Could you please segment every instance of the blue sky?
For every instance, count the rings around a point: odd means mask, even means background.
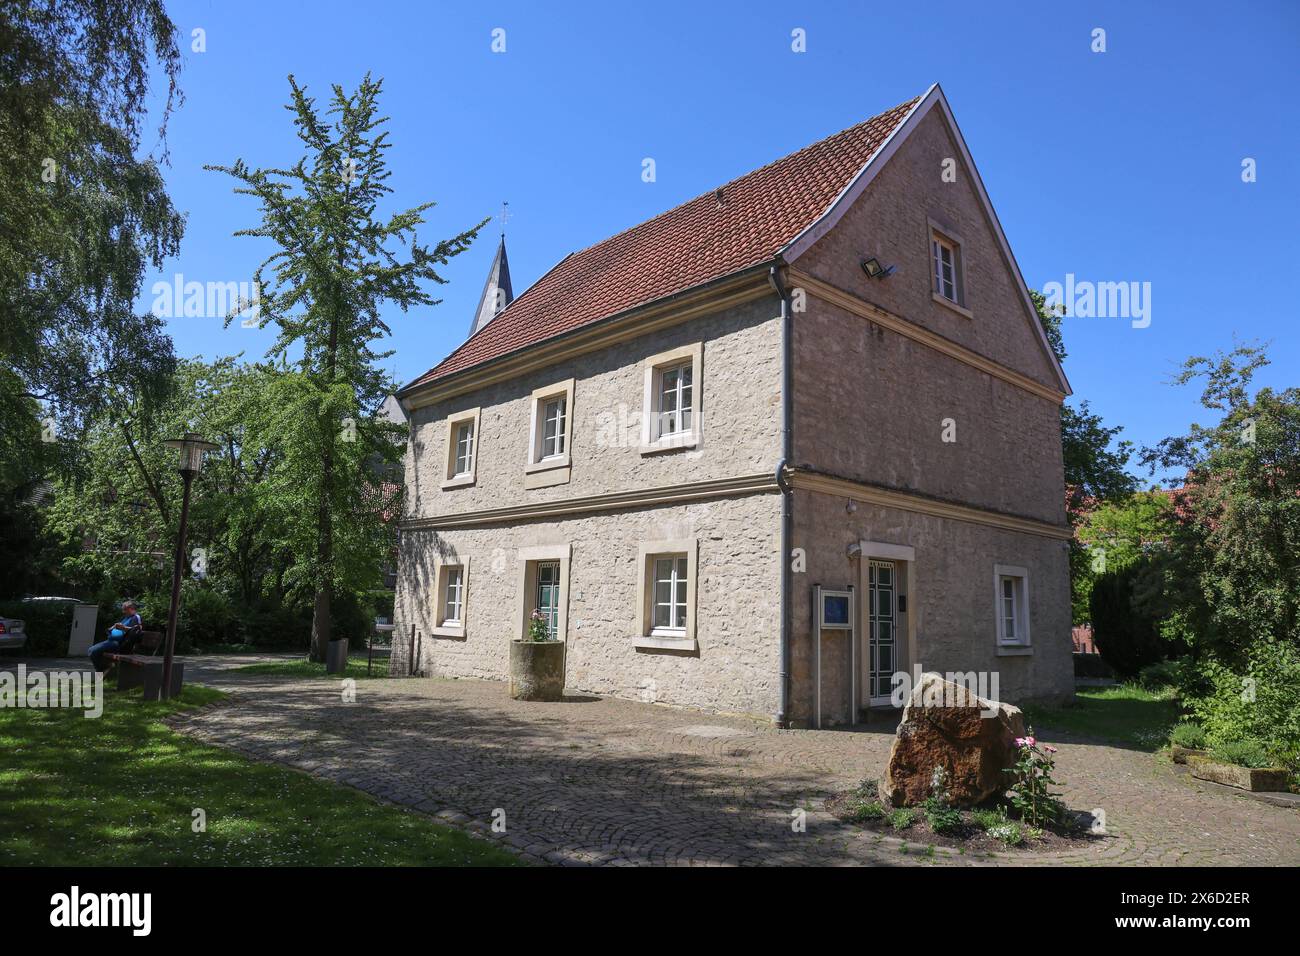
[[[428,241],[451,235],[510,204],[507,240],[516,294],[567,254],[942,83],[1029,285],[1078,279],[1151,283],[1151,326],[1137,330],[1127,319],[1066,319],[1067,371],[1076,394],[1138,443],[1153,443],[1199,419],[1194,390],[1165,384],[1182,359],[1247,339],[1271,340],[1273,364],[1259,381],[1285,388],[1300,364],[1297,312],[1300,128],[1296,77],[1300,54],[1300,3],[929,3],[924,5],[659,2],[650,4],[231,2],[175,0],[167,5],[185,40],[184,105],[170,124],[168,190],[189,219],[180,255],[146,278],[140,308],[149,309],[155,280],[246,281],[269,249],[232,232],[255,224],[256,206],[203,163],[289,164],[301,154],[286,111],[289,72],[324,101],[333,82],[352,88],[368,70],[385,79],[384,111],[391,117],[393,209],[436,200],[423,235]],[[493,222],[474,247],[447,267],[440,306],[390,315],[393,373],[404,382],[423,372],[463,340],[495,247],[499,226]],[[264,354],[273,332],[222,326],[219,318],[177,318],[168,324],[181,355]],[[807,52],[791,51],[791,30],[806,30]],[[641,181],[644,157],[656,160],[657,182]],[[1257,182],[1242,183],[1242,160],[1257,163]],[[1106,30],[1106,53],[1091,52],[1095,28]],[[205,30],[206,52],[189,50],[195,28]],[[505,29],[506,53],[490,49],[495,28]]]

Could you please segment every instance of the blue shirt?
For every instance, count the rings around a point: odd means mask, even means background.
[[[114,630],[109,637],[120,637],[125,636],[125,632],[131,628],[141,624],[141,619],[138,613],[133,613],[125,616],[119,624],[115,626]],[[116,632],[120,629],[122,633],[120,635]]]

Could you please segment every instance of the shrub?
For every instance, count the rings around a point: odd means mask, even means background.
[[[1120,569],[1102,574],[1094,581],[1090,602],[1090,610],[1094,632],[1094,642],[1100,655],[1120,676],[1131,677],[1147,666],[1164,660],[1169,645],[1161,635],[1158,620],[1135,608],[1133,599],[1135,584],[1146,569],[1143,561]]]
[[[1217,745],[1211,751],[1211,756],[1219,761],[1247,768],[1263,768],[1272,766],[1272,761],[1269,756],[1265,744],[1258,740],[1248,739],[1246,740],[1232,741]]]
[[[1007,818],[1004,809],[975,809],[971,813],[971,822],[981,829],[988,831],[1007,822]]]
[[[24,621],[28,641],[17,653],[27,657],[63,657],[67,655],[74,605],[70,603],[5,601],[0,603],[0,616],[15,618]]]
[[[876,800],[859,800],[850,805],[848,813],[848,819],[854,822],[860,822],[880,820],[886,817],[887,812],[881,803]]]
[[[1172,744],[1189,749],[1201,750],[1205,748],[1207,741],[1205,730],[1199,724],[1189,721],[1181,721],[1172,728],[1169,739]]]
[[[1288,643],[1264,640],[1249,647],[1244,663],[1232,666],[1214,659],[1204,659],[1189,667],[1184,682],[1183,701],[1204,729],[1210,745],[1220,745],[1239,740],[1262,740],[1283,764],[1293,769],[1300,767],[1300,650]]]
[[[1141,669],[1134,682],[1140,687],[1149,691],[1159,691],[1180,685],[1182,681],[1183,662],[1179,660],[1163,660],[1146,666]]]
[[[889,823],[893,829],[899,831],[904,830],[912,826],[916,822],[917,816],[916,811],[910,808],[898,808],[889,813],[887,818]]]

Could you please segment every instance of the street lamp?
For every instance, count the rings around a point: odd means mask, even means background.
[[[174,559],[173,579],[168,619],[160,699],[167,699],[170,695],[172,670],[180,596],[180,592],[192,481],[201,469],[203,453],[218,449],[217,445],[202,439],[197,433],[187,433],[181,438],[164,441],[165,446],[180,450],[179,472],[183,480],[183,498]]]

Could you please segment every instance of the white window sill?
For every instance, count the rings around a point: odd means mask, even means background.
[[[1033,647],[1029,645],[1003,644],[1005,645],[999,645],[996,652],[998,657],[1011,656],[1028,656],[1033,654]]]
[[[475,475],[471,473],[454,476],[443,481],[440,486],[443,490],[454,488],[469,486],[475,484]]]
[[[932,292],[932,299],[937,303],[944,306],[968,319],[973,319],[973,313],[968,309],[956,303],[937,292]]]
[[[567,452],[564,454],[543,458],[526,465],[525,469],[526,473],[530,473],[570,467],[570,454]]]
[[[442,624],[431,629],[431,635],[441,637],[465,638],[466,634],[463,624]]]
[[[640,455],[649,455],[683,449],[694,449],[698,444],[698,435],[694,432],[682,432],[662,437],[655,441],[643,443],[640,448]]]
[[[643,635],[634,639],[634,647],[641,649],[658,649],[688,651],[694,651],[698,649],[696,639],[683,633],[671,636],[653,633],[649,635]]]

